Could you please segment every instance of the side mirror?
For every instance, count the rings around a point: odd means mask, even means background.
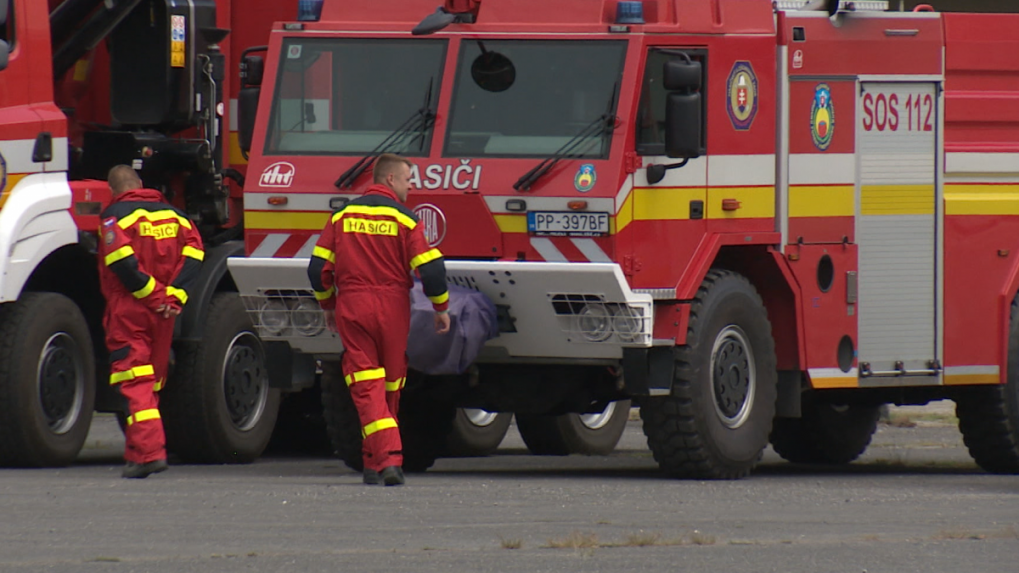
[[[7,68],[9,59],[9,46],[7,42],[3,40],[0,40],[0,71],[1,71]],[[6,0],[0,0],[0,2],[4,2]]]
[[[671,158],[695,158],[700,156],[702,147],[701,137],[702,133],[701,123],[702,115],[702,98],[700,93],[683,94],[679,93],[671,93],[667,95],[665,119],[666,124],[665,143],[666,155]]]
[[[663,84],[666,89],[672,91],[683,91],[692,92],[699,91],[701,87],[702,70],[702,66],[700,62],[687,59],[672,58],[664,64],[663,77]]]
[[[264,73],[264,61],[261,56],[253,55],[248,55],[243,58],[241,64],[241,80],[242,86],[260,86],[262,82]]]
[[[238,143],[240,148],[245,155],[250,151],[255,124],[256,115],[261,89],[259,86],[247,86],[240,89],[238,95]]]

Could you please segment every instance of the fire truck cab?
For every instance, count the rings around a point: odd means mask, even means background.
[[[248,58],[240,139],[251,149],[244,202],[246,257],[229,260],[230,271],[260,336],[292,372],[308,371],[321,361],[328,430],[340,457],[356,468],[360,454],[358,423],[336,364],[341,342],[326,329],[306,279],[307,259],[328,216],[370,184],[366,167],[379,152],[398,152],[416,162],[410,203],[432,244],[445,253],[449,282],[485,293],[500,309],[500,331],[466,374],[422,380],[417,406],[400,413],[409,465],[427,468],[454,406],[517,413],[545,433],[563,431],[547,421],[563,413],[598,413],[616,400],[636,400],[652,452],[666,474],[685,477],[732,478],[748,475],[769,442],[788,460],[845,464],[864,452],[877,425],[879,406],[954,398],[967,444],[978,464],[991,471],[1019,471],[1019,193],[1017,16],[892,10],[885,1],[585,0],[552,3],[534,0],[393,0],[383,12],[372,1],[324,1],[317,21],[280,23],[272,29],[265,58]]]

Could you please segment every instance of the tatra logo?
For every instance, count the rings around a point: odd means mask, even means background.
[[[259,180],[259,185],[263,187],[290,187],[294,177],[295,171],[295,167],[291,164],[287,162],[277,162],[268,166],[262,173]]]
[[[432,190],[453,188],[459,190],[477,190],[479,187],[482,169],[481,165],[471,165],[471,159],[460,159],[460,166],[432,164],[424,168],[424,178],[417,165],[412,168],[410,182],[415,188]]]
[[[835,114],[830,87],[823,82],[815,88],[815,95],[812,103],[811,116],[811,133],[814,144],[820,150],[825,151],[832,142],[835,125]]]
[[[750,129],[758,109],[758,88],[756,76],[750,63],[746,61],[737,61],[734,65],[728,79],[728,99],[727,110],[734,129],[742,131]]]
[[[179,223],[174,222],[157,225],[142,221],[139,225],[139,236],[151,237],[157,240],[176,237],[179,229]]]
[[[354,233],[372,235],[397,236],[398,232],[397,222],[391,221],[383,221],[355,218],[343,218],[343,233]]]
[[[414,213],[423,227],[425,237],[430,247],[435,247],[443,241],[446,235],[447,229],[447,224],[445,215],[437,206],[430,204],[423,204],[415,207]]]

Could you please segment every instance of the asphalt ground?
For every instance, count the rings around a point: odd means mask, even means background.
[[[1010,572],[1019,568],[1019,476],[987,475],[969,459],[948,405],[894,409],[862,458],[848,467],[808,467],[785,463],[769,450],[752,478],[736,481],[676,481],[660,476],[636,421],[630,423],[616,452],[608,456],[537,457],[528,455],[513,428],[497,454],[486,458],[440,459],[428,473],[409,476],[404,488],[364,487],[358,475],[330,458],[270,456],[246,466],[177,466],[143,481],[119,479],[122,438],[113,418],[98,417],[78,465],[62,469],[0,470],[0,573],[45,571],[120,572],[270,572],[573,571],[596,572],[646,571],[849,572]]]

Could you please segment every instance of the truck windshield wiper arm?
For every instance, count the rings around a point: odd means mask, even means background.
[[[518,191],[528,191],[535,182],[550,171],[560,160],[574,158],[582,155],[583,146],[594,136],[601,136],[607,133],[611,133],[615,128],[615,120],[614,109],[619,87],[618,81],[614,87],[608,110],[585,127],[555,152],[522,176],[513,184],[513,188]]]
[[[349,188],[365,170],[371,167],[378,156],[399,148],[410,135],[427,130],[435,120],[436,114],[431,108],[432,81],[430,78],[424,105],[416,111],[396,129],[388,135],[371,151],[343,173],[334,184],[338,189]]]

